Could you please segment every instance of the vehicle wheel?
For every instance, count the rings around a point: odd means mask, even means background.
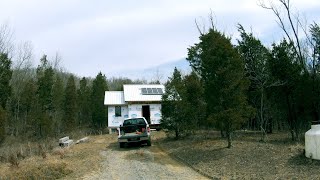
[[[147,140],[147,146],[151,146],[151,140],[149,140],[151,139]]]
[[[120,148],[124,148],[124,143],[122,142],[120,142],[119,145]]]

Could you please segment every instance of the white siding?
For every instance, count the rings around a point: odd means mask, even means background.
[[[121,106],[121,117],[115,117],[115,106],[108,106],[108,127],[118,127],[122,124],[124,119],[128,118],[128,108],[125,104],[124,106]]]
[[[131,104],[133,105],[128,105],[129,118],[141,117],[142,115],[142,105],[140,104]]]
[[[160,124],[161,116],[162,116],[161,113],[161,104],[150,104],[150,116],[151,116],[150,118],[151,124]]]
[[[131,118],[138,117],[142,117],[142,106],[145,105],[149,105],[150,107],[150,120],[151,124],[160,124],[161,114],[161,104],[130,104],[132,105],[128,105],[129,117]]]

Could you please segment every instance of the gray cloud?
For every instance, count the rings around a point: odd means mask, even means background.
[[[57,51],[63,56],[62,64],[71,72],[83,76],[95,76],[99,71],[112,74],[131,69],[144,69],[186,57],[188,47],[198,41],[199,34],[195,28],[194,19],[198,19],[201,24],[201,19],[206,19],[210,9],[215,13],[217,27],[235,39],[239,36],[236,31],[237,22],[243,24],[247,30],[252,27],[253,33],[268,43],[278,40],[279,37],[275,35],[279,30],[275,22],[275,18],[272,13],[257,6],[256,1],[248,0],[215,1],[209,0],[183,0],[171,1],[167,0],[157,1],[144,0],[140,1],[104,1],[96,0],[92,1],[80,0],[31,0],[27,1],[19,0],[3,0],[1,4],[2,8],[0,12],[0,23],[8,20],[15,30],[15,40],[20,41],[32,41],[34,46],[36,63],[43,53],[53,56]],[[320,3],[316,0],[308,0],[302,1],[294,0],[293,5],[310,18],[319,21],[319,13]]]

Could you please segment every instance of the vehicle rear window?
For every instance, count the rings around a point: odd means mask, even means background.
[[[136,118],[134,119],[129,119],[124,121],[123,125],[134,125],[139,124],[146,125],[146,124],[143,118]]]

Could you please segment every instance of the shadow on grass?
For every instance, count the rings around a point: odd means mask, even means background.
[[[172,156],[177,157],[186,161],[190,164],[195,165],[202,162],[218,161],[225,158],[230,155],[228,148],[222,147],[219,148],[207,150],[199,149],[194,149],[183,152],[184,153],[177,151],[172,152],[168,155]]]
[[[316,167],[319,168],[320,166],[320,160],[316,160],[305,157],[306,156],[302,153],[300,153],[290,158],[287,163],[290,166],[304,166],[308,168]]]

